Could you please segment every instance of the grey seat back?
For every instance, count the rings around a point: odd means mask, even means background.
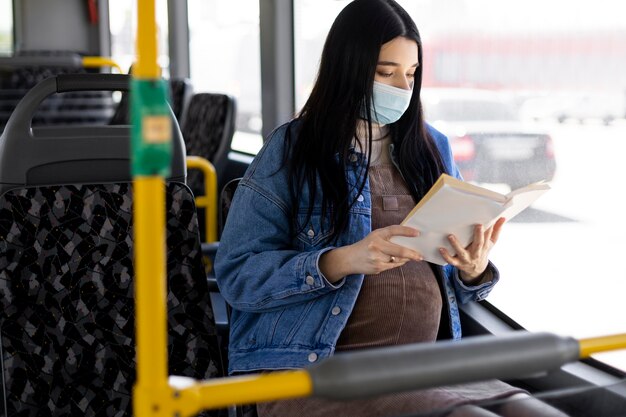
[[[125,75],[97,74],[73,74],[48,78],[27,93],[14,110],[0,138],[0,193],[13,188],[29,185],[37,185],[75,183],[99,183],[131,180],[130,169],[130,126],[53,126],[31,127],[32,118],[41,102],[47,97],[54,94],[73,91],[128,90],[130,77]],[[173,154],[170,180],[184,182],[186,175],[185,155],[184,144],[176,121],[173,117]]]

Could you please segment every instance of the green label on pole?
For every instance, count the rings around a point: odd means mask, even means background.
[[[144,79],[132,79],[131,84],[131,109],[132,131],[131,149],[132,157],[132,176],[169,176],[172,151],[172,121],[167,99],[168,91],[166,82],[161,79],[148,80]]]

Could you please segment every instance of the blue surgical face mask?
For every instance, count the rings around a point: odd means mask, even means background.
[[[380,124],[388,124],[393,123],[400,119],[408,107],[412,96],[412,90],[406,90],[375,81],[374,80],[373,91],[373,101],[371,110],[372,114],[373,122]]]

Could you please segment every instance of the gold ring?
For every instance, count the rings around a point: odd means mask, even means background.
[[[394,263],[396,262],[396,258],[393,256],[391,256],[389,261],[390,263]]]

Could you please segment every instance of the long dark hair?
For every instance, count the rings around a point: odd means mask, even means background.
[[[419,65],[415,73],[413,92],[409,107],[400,119],[389,126],[399,168],[416,201],[420,199],[444,170],[442,159],[424,124],[420,100],[422,72],[422,44],[416,25],[406,11],[393,0],[355,0],[342,10],[331,27],[324,46],[316,82],[308,99],[300,113],[298,129],[292,136],[287,128],[286,146],[291,150],[285,153],[289,173],[292,201],[298,202],[306,182],[309,192],[309,204],[305,221],[298,223],[298,204],[294,204],[292,230],[297,233],[306,227],[311,218],[317,193],[322,192],[322,217],[330,213],[330,235],[327,242],[336,242],[338,237],[349,225],[349,211],[366,184],[371,156],[372,125],[371,104],[374,78],[381,46],[397,37],[405,37],[417,42]],[[358,174],[357,184],[348,184],[345,176],[350,163],[348,159],[356,132],[357,120],[365,117],[368,128],[368,162]]]

